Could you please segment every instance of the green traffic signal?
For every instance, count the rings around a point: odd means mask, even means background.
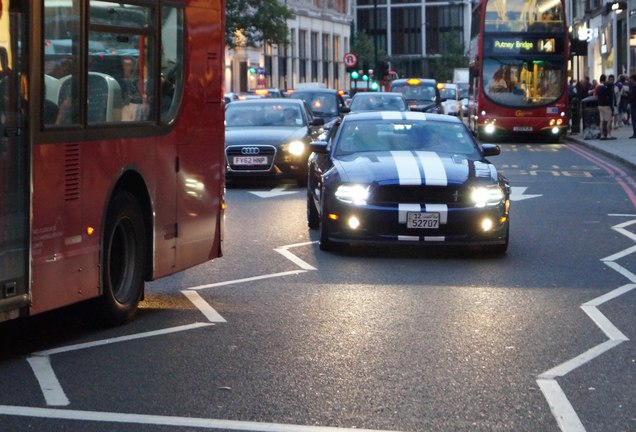
[[[254,74],[255,74],[257,70],[255,69],[257,68],[251,67],[249,69],[249,73]]]
[[[351,79],[358,80],[360,76],[358,72],[356,71],[352,71],[350,74]]]
[[[377,81],[373,81],[371,85],[371,89],[375,91],[377,91],[379,89],[379,85],[378,85]]]
[[[364,81],[368,81],[369,79],[368,75],[364,74],[362,77],[363,82]]]

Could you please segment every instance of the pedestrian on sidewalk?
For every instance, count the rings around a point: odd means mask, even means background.
[[[600,121],[601,135],[600,139],[603,140],[612,139],[616,139],[612,134],[613,112],[614,102],[613,79],[611,83],[608,83],[607,76],[603,73],[599,79],[599,83],[596,88],[596,92]]]
[[[632,126],[633,128],[633,134],[629,137],[636,140],[636,74],[630,75],[629,87],[628,100],[630,108]]]

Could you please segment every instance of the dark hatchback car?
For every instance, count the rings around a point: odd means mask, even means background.
[[[226,120],[225,137],[226,175],[227,180],[239,178],[253,177],[291,178],[304,185],[307,178],[307,160],[310,153],[309,148],[310,142],[316,139],[322,131],[323,119],[314,116],[306,103],[298,99],[278,98],[259,98],[233,102],[227,105],[225,113]]]
[[[397,79],[392,81],[390,87],[390,92],[398,92],[402,94],[406,100],[410,110],[428,113],[434,113],[443,114],[444,110],[441,103],[442,99],[437,85],[437,81],[433,79],[413,78],[408,79]]]
[[[503,254],[508,248],[510,191],[509,182],[485,157],[499,155],[500,147],[490,144],[479,145],[465,125],[457,117],[415,112],[375,112],[351,113],[332,129],[327,141],[312,142],[307,187],[307,216],[309,229],[320,229],[319,242],[321,250],[333,250],[345,244],[379,245],[439,246],[443,245],[476,246],[488,252]]]
[[[337,120],[350,111],[346,105],[342,96],[335,89],[317,88],[308,88],[296,89],[288,95],[292,98],[304,100],[309,106],[315,116],[324,119],[325,129],[329,129],[335,120]]]

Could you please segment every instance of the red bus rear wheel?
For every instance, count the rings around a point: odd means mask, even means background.
[[[113,324],[120,324],[131,320],[134,316],[143,293],[144,280],[145,232],[144,222],[140,206],[134,196],[127,192],[119,192],[113,199],[109,206],[105,224],[102,253],[102,287],[101,308],[106,321]]]

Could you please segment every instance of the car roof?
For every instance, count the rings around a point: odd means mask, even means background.
[[[395,120],[401,118],[405,120],[432,120],[437,122],[452,123],[463,123],[460,119],[454,116],[445,115],[441,114],[425,113],[413,111],[406,111],[402,112],[394,111],[362,111],[360,112],[353,112],[348,114],[343,118],[343,122],[347,122],[357,120]]]
[[[303,88],[295,88],[291,94],[300,93],[317,93],[334,94],[338,94],[338,91],[334,89],[329,89],[323,88],[305,87]]]
[[[359,95],[362,97],[367,96],[367,97],[378,96],[388,96],[403,97],[403,94],[399,92],[358,92],[352,97],[355,97]]]
[[[434,85],[438,83],[435,79],[427,78],[418,78],[412,77],[414,78],[405,78],[397,79],[390,82],[393,84],[402,84],[407,82],[407,81],[415,79],[420,81],[421,83]]]
[[[248,99],[236,101],[242,105],[270,105],[274,103],[283,104],[303,104],[303,101],[301,99],[283,98],[282,97],[276,98],[262,98],[258,97],[260,98]]]

